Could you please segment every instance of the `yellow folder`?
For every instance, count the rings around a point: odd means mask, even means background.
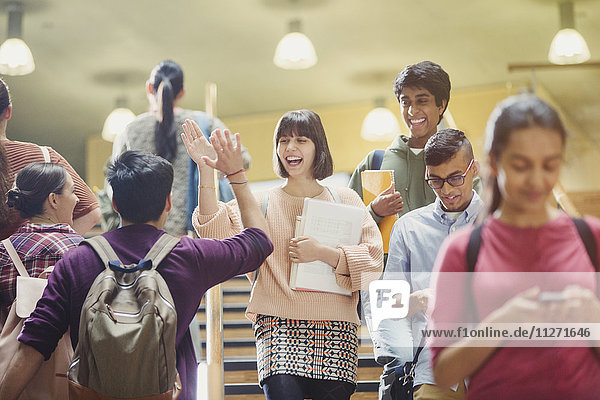
[[[376,197],[380,193],[390,186],[394,178],[394,170],[366,170],[361,172],[362,187],[363,195],[363,200],[366,205],[370,204]],[[379,228],[383,239],[383,247],[384,253],[388,254],[390,236],[393,225],[398,218],[396,214],[383,218],[379,224]]]

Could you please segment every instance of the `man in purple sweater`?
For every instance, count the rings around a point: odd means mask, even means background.
[[[234,189],[245,229],[238,235],[222,240],[182,238],[157,269],[168,285],[177,311],[177,328],[176,343],[177,367],[183,387],[179,400],[195,399],[197,364],[189,329],[205,290],[238,275],[256,270],[272,252],[273,246],[266,233],[266,222],[247,185],[235,185]],[[81,308],[95,277],[106,268],[90,246],[83,245],[66,253],[56,265],[43,295],[19,336],[20,346],[7,371],[0,389],[0,400],[16,399],[44,360],[49,358],[63,334],[69,327],[73,346],[77,346]],[[138,263],[163,233],[162,229],[171,207],[171,191],[174,170],[169,162],[157,156],[137,151],[127,151],[109,166],[107,177],[113,189],[113,203],[122,218],[122,228],[103,234],[124,264]]]

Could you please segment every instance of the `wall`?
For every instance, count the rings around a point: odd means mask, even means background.
[[[388,147],[389,142],[367,142],[360,137],[360,131],[363,119],[373,107],[373,102],[364,102],[311,108],[321,116],[328,138],[335,165],[335,172],[351,172],[370,150]],[[460,89],[453,89],[449,109],[458,128],[464,131],[471,141],[477,158],[482,158],[482,154],[485,126],[489,115],[499,101],[516,92],[525,85],[508,86],[499,84],[495,86]],[[248,174],[249,180],[254,181],[277,179],[272,169],[272,139],[275,126],[284,111],[228,117],[221,118],[232,131],[241,133],[243,143],[252,155],[252,167]],[[565,167],[561,179],[566,191],[600,191],[600,175],[595,172],[600,158],[600,151],[568,116],[563,115],[563,119],[572,135],[568,142]],[[88,173],[87,180],[90,185],[103,186],[102,169],[111,152],[111,145],[98,137],[88,139],[86,163]],[[403,123],[398,104],[395,99],[389,98],[386,104],[398,118],[402,129],[407,133],[406,128]],[[538,87],[537,94],[556,106],[550,95],[542,88]]]

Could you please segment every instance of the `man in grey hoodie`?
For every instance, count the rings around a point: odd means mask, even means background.
[[[394,183],[378,195],[367,207],[377,224],[384,217],[395,214],[402,215],[407,212],[434,202],[436,197],[433,191],[425,182],[425,164],[423,150],[428,139],[435,134],[449,102],[451,85],[448,74],[437,64],[430,61],[423,61],[416,64],[406,66],[397,76],[394,83],[394,92],[400,105],[404,121],[410,131],[410,136],[398,135],[384,152],[380,168],[373,168],[374,151],[370,152],[357,167],[351,177],[349,187],[356,191],[362,198],[362,190],[361,171],[372,169],[394,170]]]

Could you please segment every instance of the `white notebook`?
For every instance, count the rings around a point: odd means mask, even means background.
[[[297,218],[296,227],[296,236],[306,236],[314,238],[320,243],[334,248],[340,245],[356,245],[360,243],[362,232],[362,223],[365,213],[364,208],[309,198],[305,198],[302,216]],[[291,289],[328,292],[351,296],[352,292],[337,284],[333,267],[321,261],[315,261],[307,263],[292,263],[290,279]]]

